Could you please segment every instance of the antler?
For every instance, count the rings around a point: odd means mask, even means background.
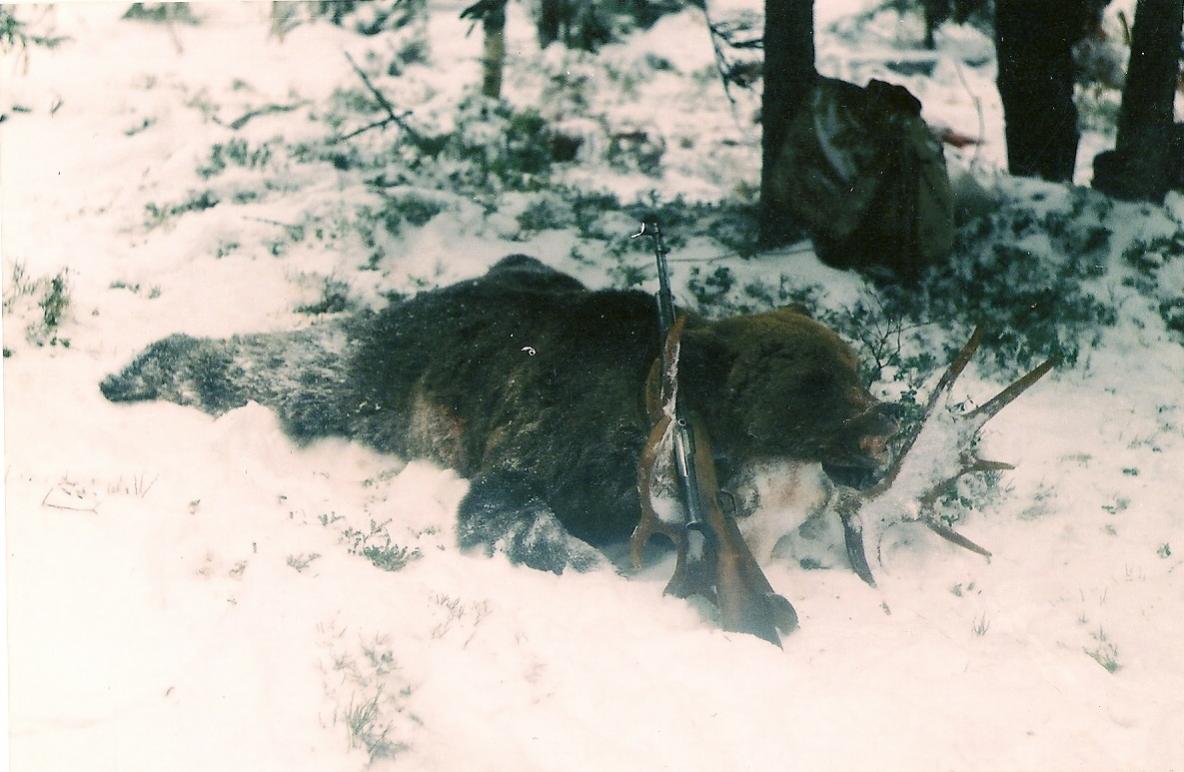
[[[1048,359],[977,408],[966,412],[953,412],[947,404],[952,387],[980,346],[983,336],[981,328],[977,328],[940,378],[925,406],[922,418],[900,444],[900,449],[880,482],[865,493],[839,485],[834,505],[843,526],[848,556],[854,570],[868,585],[876,585],[867,561],[863,532],[865,523],[874,525],[879,532],[898,522],[920,522],[936,534],[964,548],[989,558],[989,551],[941,522],[936,513],[937,503],[967,474],[1014,469],[1010,463],[981,459],[973,450],[977,437],[985,424],[1051,370],[1056,362],[1055,358]],[[914,451],[918,444],[924,448],[920,461]]]

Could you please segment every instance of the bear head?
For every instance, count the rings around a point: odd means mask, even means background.
[[[896,430],[885,406],[874,398],[860,381],[856,353],[834,332],[795,307],[764,313],[693,324],[684,333],[680,366],[680,384],[692,408],[703,416],[717,452],[731,466],[746,466],[771,460],[821,463],[831,477],[840,482],[856,482],[887,461],[887,440]]]

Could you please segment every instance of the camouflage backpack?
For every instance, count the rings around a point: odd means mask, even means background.
[[[795,114],[774,167],[773,192],[792,217],[810,232],[820,259],[835,267],[890,271],[900,277],[910,277],[947,254],[953,242],[953,200],[941,146],[920,116],[920,104],[905,88],[872,80],[865,89],[836,79],[818,78],[803,108]]]

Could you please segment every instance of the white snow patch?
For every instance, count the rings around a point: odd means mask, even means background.
[[[359,60],[383,44],[318,22],[295,28],[282,43],[269,37],[266,4],[199,5],[200,27],[121,23],[122,5],[63,5],[53,11],[58,29],[74,39],[54,52],[31,49],[27,71],[4,59],[4,103],[28,106],[0,126],[0,202],[5,291],[18,261],[34,279],[69,269],[71,309],[60,331],[70,347],[29,344],[24,331],[39,311],[32,297],[4,312],[5,505],[13,768],[42,770],[661,769],[1169,769],[1184,766],[1184,581],[1180,471],[1184,355],[1148,302],[1129,291],[1120,319],[1076,370],[1058,372],[990,423],[982,455],[1015,463],[1000,500],[958,526],[996,554],[990,564],[907,524],[892,529],[874,591],[847,570],[803,571],[798,543],[766,565],[771,584],[795,604],[803,625],[779,650],[751,637],[720,632],[708,607],[661,596],[673,560],[660,560],[628,580],[607,569],[555,577],[456,550],[453,517],[467,484],[451,471],[381,456],[340,440],[295,447],[267,411],[251,405],[217,419],[169,404],[111,405],[96,385],[150,341],[177,331],[209,336],[300,327],[309,276],[354,276],[368,256],[326,246],[272,255],[261,245],[312,210],[366,200],[356,177],[322,168],[312,180],[291,172],[295,189],[240,208],[224,204],[147,228],[146,206],[175,204],[204,184],[194,168],[236,134],[223,124],[264,103],[310,102],[294,112],[254,118],[240,133],[254,145],[276,136],[296,144],[324,128],[306,119],[336,88],[359,88],[342,50]],[[678,70],[632,98],[595,83],[596,110],[620,101],[616,119],[695,139],[687,149],[669,145],[662,193],[717,197],[755,179],[759,133],[743,109],[733,112],[716,84],[678,84],[709,59],[695,47],[697,11],[685,11],[605,56],[625,67],[651,46]],[[389,245],[395,271],[374,278],[369,293],[471,277],[509,251],[534,252],[599,287],[610,283],[598,269],[568,257],[573,235],[549,232],[516,243],[475,205],[448,211]],[[1005,158],[998,105],[989,46],[972,30],[945,28],[932,81],[891,75],[924,98],[927,119],[985,139],[981,148],[953,154],[980,174]],[[465,38],[459,3],[436,8],[429,27],[434,62],[378,81],[426,120],[445,115],[478,78],[479,34]],[[859,82],[887,76],[881,55],[912,46],[917,25],[885,21],[852,42],[829,28],[869,3],[818,3],[820,68]],[[785,271],[826,287],[826,307],[850,306],[867,291],[862,281],[819,265],[807,249],[730,264],[740,281]],[[525,105],[542,93],[535,54],[524,9],[512,10],[508,94]],[[1165,209],[1122,207],[1110,218],[1115,245],[1177,230],[1184,206],[1173,196]],[[382,571],[360,549],[389,544],[420,552],[398,571]],[[655,181],[594,168],[586,176],[638,191]],[[1053,207],[1056,187],[1000,180],[1010,197],[1042,190]],[[817,539],[830,563],[843,568],[833,530]],[[972,370],[964,378],[967,393],[993,392]],[[1184,287],[1179,260],[1159,280]],[[805,514],[786,505],[774,533]],[[709,258],[707,246],[689,244],[685,257]]]

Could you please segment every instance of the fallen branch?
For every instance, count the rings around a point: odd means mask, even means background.
[[[371,123],[342,136],[332,138],[329,143],[335,144],[349,140],[364,133],[377,128],[385,128],[393,123],[392,119],[388,117]],[[404,114],[409,115],[410,111]]]
[[[733,115],[738,107],[730,86],[734,85],[749,91],[753,90],[752,74],[744,74],[744,65],[729,59],[724,47],[739,51],[758,50],[763,48],[763,39],[759,37],[738,41],[733,36],[740,32],[747,31],[747,27],[743,24],[716,23],[712,20],[706,1],[701,6],[713,49],[716,68],[726,97],[729,101]]]
[[[294,229],[302,227],[302,226],[290,224],[285,222],[272,219],[253,216],[248,216],[244,215],[242,219],[249,221],[272,225],[289,229]]]
[[[366,74],[358,65],[348,52],[343,52],[351,66],[388,116],[385,122],[379,122],[387,125],[393,123],[406,133],[413,143],[422,147],[424,143],[423,137],[412,127],[406,122],[405,117],[411,113],[406,111],[403,115],[397,114],[394,108],[386,97],[372,82]],[[375,123],[363,129],[368,130],[378,127],[380,123]],[[341,139],[347,139],[360,133],[360,130]]]
[[[286,105],[276,104],[271,104],[248,111],[238,118],[226,124],[222,124],[220,120],[215,117],[214,121],[231,129],[236,131],[240,129],[250,121],[257,117],[278,113],[284,113],[293,111],[310,103],[306,100]]]
[[[40,502],[42,507],[68,511],[87,512],[98,513],[98,502],[91,497],[72,489],[66,487],[66,484],[58,484],[49,490]]]
[[[304,226],[300,225],[295,225],[271,219],[244,215],[242,219],[283,228],[286,230],[288,237],[295,241],[299,241],[303,238],[304,230]]]

